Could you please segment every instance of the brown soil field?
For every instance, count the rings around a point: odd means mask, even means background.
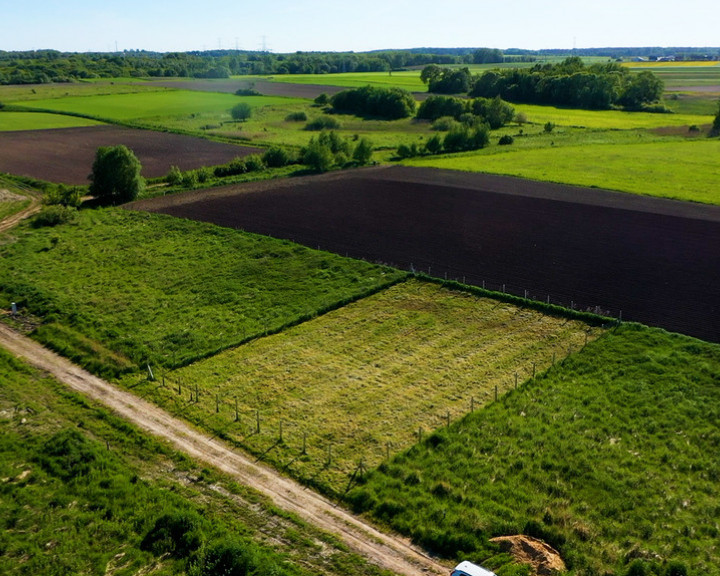
[[[0,171],[47,181],[76,185],[87,184],[97,147],[124,144],[134,152],[143,166],[143,175],[147,178],[164,176],[174,164],[182,170],[186,170],[226,163],[237,157],[263,151],[259,149],[220,143],[188,136],[112,126],[94,126],[78,128],[0,132]]]
[[[720,340],[720,208],[683,202],[497,176],[395,166],[381,167],[216,189],[132,203],[129,207],[195,219],[286,239],[344,255],[376,261],[509,292],[580,309],[596,311],[714,341]]]

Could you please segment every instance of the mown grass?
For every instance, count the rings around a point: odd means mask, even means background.
[[[91,126],[101,124],[93,120],[57,114],[36,113],[30,112],[6,112],[0,112],[0,132],[62,128]]]
[[[720,176],[717,160],[720,150],[720,141],[713,139],[687,140],[683,140],[634,144],[595,144],[556,146],[545,148],[500,151],[499,147],[480,153],[441,157],[428,157],[405,162],[411,165],[500,174],[539,180],[602,188],[638,194],[713,204],[720,204],[720,192],[717,186]]]
[[[323,533],[288,514],[279,513],[266,499],[207,469],[202,469],[114,416],[70,392],[48,376],[28,367],[0,349],[0,540],[0,573],[6,575],[115,574],[119,576],[151,573],[160,575],[181,574],[206,575],[202,557],[220,544],[233,543],[235,552],[247,558],[250,571],[288,575],[330,574],[379,576],[382,572],[351,553],[333,537]],[[159,539],[158,519],[169,516],[178,520],[171,538]]]
[[[594,339],[600,331],[578,321],[571,321],[413,279],[273,336],[263,338],[165,375],[158,383],[145,383],[137,389],[159,404],[251,450],[276,466],[329,493],[342,494],[358,466],[370,467],[417,441],[418,430],[423,435],[490,401],[526,379],[583,346],[586,338]]]
[[[636,325],[626,325],[611,331],[518,390],[436,433],[368,475],[363,484],[348,495],[358,511],[365,511],[431,549],[453,558],[469,558],[495,569],[509,561],[488,539],[494,536],[525,533],[539,537],[559,549],[572,574],[663,574],[720,575],[720,559],[717,490],[720,468],[716,455],[720,440],[720,390],[717,379],[720,368],[720,346]],[[688,572],[668,571],[673,562],[683,564]]]
[[[5,308],[14,300],[24,310],[41,318],[46,326],[36,331],[37,338],[108,377],[128,369],[124,362],[111,360],[115,357],[130,359],[131,365],[179,366],[267,332],[271,332],[358,297],[404,277],[402,272],[313,250],[295,244],[210,225],[165,216],[114,209],[80,211],[74,223],[35,230],[25,225],[0,248],[0,305]],[[106,359],[104,367],[94,364],[102,358]]]
[[[165,92],[172,89],[167,88],[142,81],[131,83],[124,79],[111,80],[103,79],[92,82],[31,85],[0,85],[0,102],[7,104],[46,99],[50,98],[57,99],[76,96],[109,95],[128,93]]]

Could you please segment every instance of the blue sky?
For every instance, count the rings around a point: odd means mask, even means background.
[[[0,19],[2,23],[0,50],[27,50],[49,48],[65,51],[109,51],[131,49],[163,51],[181,51],[239,47],[248,50],[269,49],[275,52],[314,51],[360,51],[391,48],[432,47],[557,48],[621,46],[716,46],[720,44],[716,3],[709,0],[687,0],[665,4],[655,1],[606,0],[602,1],[554,0],[543,2],[532,0],[365,0],[358,2],[311,0],[172,0],[79,0],[19,2],[15,0],[0,0]]]

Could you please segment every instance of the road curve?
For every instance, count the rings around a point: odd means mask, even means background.
[[[38,343],[16,332],[0,322],[0,345],[37,368],[48,372],[70,388],[105,405],[143,430],[169,442],[177,449],[197,460],[208,464],[266,495],[279,507],[326,531],[337,535],[354,551],[380,567],[404,576],[428,576],[449,574],[448,568],[424,554],[402,538],[384,533],[314,492],[270,468],[257,463],[241,452],[232,449],[222,442],[202,433],[156,406],[95,376],[45,348]]]

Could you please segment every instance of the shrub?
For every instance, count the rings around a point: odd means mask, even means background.
[[[544,132],[546,133],[550,133],[554,130],[555,126],[556,125],[552,122],[548,121],[544,126]]]
[[[265,170],[266,166],[261,156],[257,154],[253,154],[246,157],[244,162],[247,172],[251,172]]]
[[[329,146],[322,143],[312,137],[309,143],[302,153],[302,163],[307,166],[312,170],[318,172],[325,172],[331,169],[334,163],[334,159],[333,154]]]
[[[435,120],[444,116],[448,116],[452,118],[459,118],[466,110],[465,102],[455,97],[434,95],[429,97],[423,102],[419,106],[416,117],[420,119]]]
[[[318,106],[324,106],[329,104],[330,102],[330,98],[327,93],[322,93],[314,99],[314,104]]]
[[[90,442],[77,429],[71,428],[58,432],[45,443],[39,456],[40,464],[48,473],[65,481],[69,481],[75,478],[87,475],[99,462],[99,456]]]
[[[450,116],[444,116],[437,119],[433,122],[431,126],[432,130],[438,131],[442,131],[446,132],[451,130],[457,127],[458,123],[455,119]]]
[[[510,145],[514,143],[514,138],[510,135],[503,135],[499,140],[498,144],[501,145]]]
[[[248,171],[247,167],[243,158],[238,157],[229,163],[221,166],[217,166],[214,171],[215,176],[220,177],[224,177],[242,174]]]
[[[250,86],[249,88],[242,88],[235,91],[235,95],[242,96],[257,96],[262,94]]]
[[[373,148],[369,140],[365,138],[361,138],[356,145],[352,155],[353,161],[359,165],[365,165],[369,164],[372,158]]]
[[[211,179],[213,172],[210,168],[204,166],[199,168],[196,172],[198,181],[201,183],[205,183]]]
[[[153,526],[144,537],[141,543],[141,549],[160,555],[168,553],[177,558],[187,558],[201,546],[203,539],[201,528],[201,519],[195,512],[184,512],[174,511],[158,518]]]
[[[199,180],[197,172],[192,170],[183,173],[182,178],[182,186],[189,188],[197,187]]]
[[[269,167],[283,167],[293,162],[288,152],[283,148],[277,146],[273,146],[264,153],[262,157],[262,160],[265,165]]]
[[[436,134],[429,138],[425,145],[425,149],[429,154],[434,155],[438,154],[442,151],[443,145],[439,135]]]
[[[410,158],[415,157],[419,155],[419,151],[416,143],[409,144],[411,145],[401,144],[397,149],[397,156],[400,158]]]
[[[44,208],[32,219],[32,226],[36,228],[45,227],[52,227],[72,221],[76,215],[76,210],[73,208],[60,205],[52,205]]]
[[[82,189],[78,187],[69,187],[63,184],[59,184],[58,186],[49,188],[46,192],[42,202],[47,205],[57,205],[78,208],[82,202]]]
[[[286,121],[299,122],[304,122],[308,120],[307,114],[303,111],[298,111],[300,112],[295,112],[288,114],[285,118]]]
[[[183,176],[181,170],[176,166],[172,165],[168,173],[165,178],[167,183],[172,186],[177,186],[181,184],[183,180]]]
[[[340,123],[336,119],[329,116],[322,116],[310,122],[305,126],[305,130],[313,131],[332,130],[340,128]]]

